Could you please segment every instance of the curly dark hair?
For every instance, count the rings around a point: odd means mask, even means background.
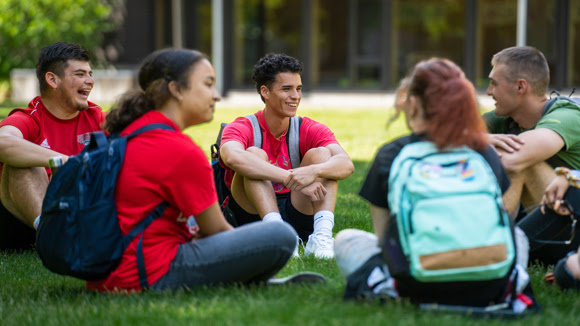
[[[253,79],[256,85],[256,89],[263,102],[265,101],[260,92],[261,86],[264,85],[269,89],[275,80],[277,74],[287,72],[301,74],[303,69],[303,64],[297,59],[287,55],[270,53],[260,59],[254,67],[253,74]]]

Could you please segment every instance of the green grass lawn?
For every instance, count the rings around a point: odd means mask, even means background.
[[[283,276],[306,270],[322,273],[328,278],[328,285],[303,287],[291,286],[270,287],[262,286],[242,287],[228,286],[167,293],[145,293],[132,295],[100,294],[86,291],[82,281],[53,274],[44,268],[34,252],[0,254],[0,325],[242,325],[477,325],[576,325],[580,320],[580,295],[576,293],[564,293],[542,283],[542,278],[547,269],[533,266],[530,271],[536,295],[543,309],[542,313],[513,321],[477,319],[453,314],[434,314],[422,312],[405,302],[392,302],[386,305],[345,302],[342,297],[345,284],[334,261],[317,260],[311,257],[293,258],[279,275]],[[381,144],[408,133],[403,119],[398,119],[388,130],[385,123],[392,111],[387,109],[325,110],[303,108],[299,114],[311,117],[329,126],[355,163],[356,171],[350,178],[340,182],[334,232],[347,228],[358,228],[372,232],[372,226],[368,213],[368,204],[356,195],[371,160]],[[237,116],[245,115],[252,112],[252,108],[222,108],[218,106],[214,121],[185,131],[209,154],[209,145],[215,141],[220,122],[230,122]],[[0,118],[5,116],[3,111],[0,107]]]
[[[13,108],[5,107],[0,107],[0,120],[6,117],[8,114],[12,109]]]

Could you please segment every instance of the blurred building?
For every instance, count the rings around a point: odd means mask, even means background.
[[[251,75],[253,66],[260,57],[269,52],[285,53],[296,57],[305,63],[303,82],[308,91],[368,91],[394,89],[397,83],[417,61],[433,56],[447,57],[459,64],[479,90],[487,88],[491,56],[503,48],[520,44],[534,45],[546,55],[551,69],[551,89],[567,89],[580,84],[580,63],[573,59],[580,56],[580,37],[575,35],[580,29],[580,1],[560,0],[127,0],[125,21],[121,36],[122,49],[118,64],[129,67],[137,65],[147,54],[156,49],[172,46],[198,49],[212,56],[223,94],[231,90],[248,89],[252,87]]]

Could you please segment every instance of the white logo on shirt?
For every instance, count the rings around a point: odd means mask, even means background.
[[[46,139],[39,145],[42,147],[50,149],[51,148],[49,144],[48,143],[47,139]]]
[[[187,217],[184,217],[182,212],[180,212],[179,216],[177,218],[177,222],[179,222],[183,223],[187,222]]]
[[[90,142],[90,133],[84,133],[86,134],[77,135],[77,141],[85,146],[87,146]]]

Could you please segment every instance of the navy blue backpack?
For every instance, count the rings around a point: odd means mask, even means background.
[[[148,288],[142,252],[142,236],[145,229],[156,218],[161,216],[168,203],[164,202],[159,205],[127,235],[123,235],[119,224],[114,196],[114,192],[118,175],[123,163],[127,141],[141,133],[156,129],[175,130],[166,124],[157,123],[145,126],[125,137],[114,135],[107,138],[103,132],[91,133],[90,142],[80,154],[73,156],[53,175],[43,202],[41,217],[36,237],[36,249],[45,267],[56,273],[91,281],[106,278],[118,265],[125,249],[136,236],[141,236],[137,250],[137,259],[141,288]]]

